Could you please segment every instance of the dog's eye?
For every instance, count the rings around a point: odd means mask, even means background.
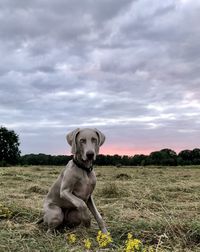
[[[86,143],[86,139],[80,139],[80,143]]]
[[[97,139],[95,138],[93,138],[91,139],[93,143],[97,143]]]

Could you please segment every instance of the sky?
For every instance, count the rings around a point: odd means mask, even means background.
[[[65,139],[67,133],[77,128],[97,128],[106,135],[106,140],[100,151],[104,154],[117,154],[124,155],[145,154],[165,148],[170,148],[178,152],[184,149],[191,149],[199,147],[200,130],[200,1],[194,0],[89,0],[36,0],[32,1],[22,0],[0,0],[0,125],[4,126],[15,131],[19,136],[22,154],[32,153],[61,154],[70,154],[70,148]]]

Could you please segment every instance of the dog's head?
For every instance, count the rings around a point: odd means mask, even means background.
[[[91,162],[95,160],[96,156],[99,152],[99,147],[104,143],[105,139],[105,137],[103,133],[96,129],[88,129],[90,128],[80,129],[78,128],[73,131],[69,133],[66,137],[69,144],[72,148],[72,154],[79,160],[83,162]]]

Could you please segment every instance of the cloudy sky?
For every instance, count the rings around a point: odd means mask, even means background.
[[[65,138],[66,133],[78,127],[95,127],[104,132],[107,138],[101,153],[113,154],[115,153],[133,155],[137,153],[147,153],[164,148],[171,148],[178,152],[183,149],[192,149],[200,146],[200,14],[200,1],[194,0],[89,0],[35,0],[31,1],[23,0],[0,0],[0,125],[14,130],[19,134],[22,154],[30,153],[69,154],[70,150]]]

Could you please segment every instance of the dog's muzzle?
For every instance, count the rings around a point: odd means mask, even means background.
[[[87,151],[86,154],[87,160],[91,160],[89,161],[94,160],[94,156],[95,156],[93,151]]]

